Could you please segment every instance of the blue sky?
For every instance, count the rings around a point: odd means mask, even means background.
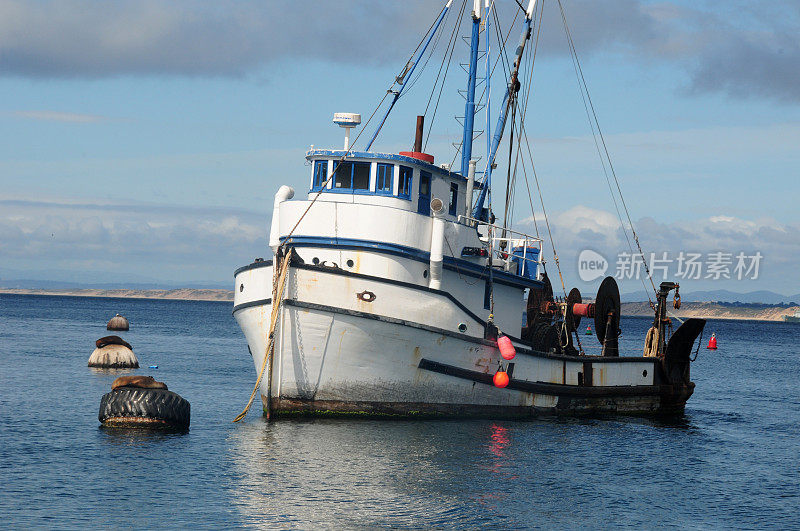
[[[160,1],[99,3],[73,0],[30,2],[3,0],[0,11],[0,277],[104,279],[151,279],[162,283],[229,282],[234,268],[266,253],[266,234],[274,191],[284,182],[303,192],[309,178],[303,155],[308,146],[340,147],[343,132],[330,121],[335,111],[370,113],[442,5],[438,2],[224,2]],[[796,206],[800,160],[800,44],[796,41],[800,9],[794,2],[563,1],[617,173],[646,251],[763,252],[762,273],[758,281],[697,281],[696,289],[772,290],[787,294],[800,292],[794,263],[800,254],[800,215]],[[594,147],[554,1],[546,1],[526,125],[567,280],[577,285],[576,253],[587,246],[612,259],[626,248]],[[411,147],[415,116],[424,109],[440,59],[441,43],[419,81],[399,103],[374,148],[392,152]],[[450,162],[461,131],[453,116],[464,112],[457,92],[467,77],[456,64],[451,69],[428,149],[441,162]],[[513,214],[520,228],[532,229],[527,195],[519,193]],[[514,17],[514,1],[498,11],[504,26]]]

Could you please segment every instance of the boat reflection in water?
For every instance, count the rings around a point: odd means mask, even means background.
[[[580,419],[520,422],[472,420],[450,421],[395,421],[324,419],[268,423],[260,419],[239,426],[228,438],[229,453],[234,464],[234,476],[224,483],[231,489],[230,496],[243,524],[270,527],[327,527],[398,526],[425,527],[497,525],[520,528],[535,525],[601,525],[610,486],[602,480],[610,465],[633,473],[623,489],[645,489],[655,474],[647,462],[684,458],[685,447],[665,448],[647,439],[663,440],[665,428],[679,438],[684,431],[653,421],[628,419]],[[644,506],[655,502],[656,493],[631,496],[631,511],[645,513]]]

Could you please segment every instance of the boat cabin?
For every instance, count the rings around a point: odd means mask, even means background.
[[[415,212],[424,216],[431,216],[430,203],[433,198],[440,198],[444,205],[442,217],[456,222],[460,215],[470,216],[466,199],[467,179],[459,174],[421,159],[401,154],[391,154],[368,152],[350,152],[344,162],[340,162],[345,154],[345,150],[309,150],[305,156],[311,163],[311,184],[309,194],[309,200],[323,191],[318,200],[379,205]]]

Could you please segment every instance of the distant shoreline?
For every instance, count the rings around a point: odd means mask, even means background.
[[[165,300],[219,301],[232,302],[234,297],[232,290],[218,289],[194,289],[188,288],[167,290],[111,289],[43,289],[19,288],[0,288],[0,294],[29,295],[54,296],[83,297],[122,298]]]
[[[195,289],[187,288],[167,290],[111,289],[43,289],[21,288],[0,288],[0,294],[56,296],[145,299],[158,300],[217,301],[232,302],[234,297],[233,290],[217,289]],[[710,319],[726,319],[782,322],[784,315],[793,315],[800,307],[788,307],[756,305],[731,306],[710,302],[684,302],[680,310],[669,309],[670,315],[684,319],[694,317]],[[622,303],[622,316],[652,317],[653,313],[648,302]]]
[[[783,322],[783,315],[793,315],[800,307],[767,306],[754,304],[750,305],[745,304],[734,306],[721,304],[713,302],[684,302],[679,310],[675,310],[670,303],[668,310],[670,316],[677,317],[682,319],[691,318],[745,320]],[[634,303],[622,303],[622,316],[642,316],[653,317],[654,313],[648,302],[638,302]]]

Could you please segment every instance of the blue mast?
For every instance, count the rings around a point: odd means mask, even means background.
[[[489,29],[489,24],[491,19],[489,15],[490,7],[489,0],[486,0],[486,22],[485,26],[486,42],[486,70],[485,74],[486,90],[486,141],[487,139],[486,149],[487,157],[491,150],[491,88],[490,82],[491,72],[491,63]],[[492,169],[490,164],[485,171],[485,181],[490,182]],[[470,203],[473,198],[469,198]]]
[[[473,23],[472,27],[468,85],[466,97],[463,137],[462,142],[462,161],[460,173],[466,175],[468,165],[472,155],[472,147],[474,130],[475,98],[480,27],[481,13],[481,0],[475,0],[472,15]]]
[[[496,153],[503,135],[507,116],[511,100],[511,94],[517,90],[517,77],[525,45],[530,36],[532,20],[537,0],[531,0],[526,11],[525,25],[516,52],[516,56],[510,82],[507,87],[500,108],[500,112],[489,152],[487,156],[487,169],[484,174],[483,184],[479,198],[474,207],[472,216],[477,219],[483,219],[484,204],[491,184],[491,167],[494,161]]]

